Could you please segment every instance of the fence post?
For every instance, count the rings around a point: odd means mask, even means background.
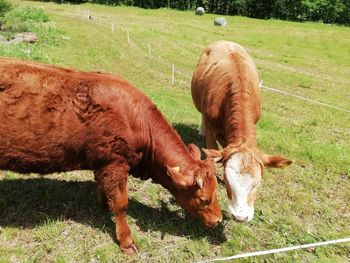
[[[151,47],[149,42],[148,45],[149,57],[150,61],[152,58],[151,51]]]
[[[128,28],[127,30],[127,37],[128,45],[130,45],[130,38]]]

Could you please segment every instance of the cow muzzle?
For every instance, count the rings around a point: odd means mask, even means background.
[[[248,207],[244,209],[240,209],[238,210],[231,207],[229,207],[230,212],[235,220],[241,222],[248,222],[252,220],[254,216],[254,208],[252,208],[248,206]]]
[[[210,217],[202,218],[202,220],[206,226],[210,228],[214,228],[215,227],[221,223],[223,219],[221,211],[219,211],[221,212],[216,215],[211,215]]]
[[[213,228],[219,225],[222,221],[222,216],[221,218],[217,218],[211,222],[207,222],[206,225],[207,227],[212,228]]]

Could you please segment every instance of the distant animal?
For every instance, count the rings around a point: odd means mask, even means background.
[[[192,97],[197,110],[202,114],[201,132],[205,137],[208,150],[204,150],[207,155],[216,159],[224,164],[224,179],[229,200],[228,207],[234,218],[239,221],[250,221],[254,214],[254,203],[261,180],[264,167],[285,167],[293,162],[281,156],[273,156],[265,154],[258,149],[256,135],[256,124],[260,117],[260,97],[258,72],[253,61],[243,47],[235,43],[224,41],[218,41],[209,45],[202,54],[193,75],[191,86]],[[218,143],[222,146],[223,150],[218,150]]]
[[[82,72],[29,62],[5,58],[0,58],[0,168],[21,173],[38,173],[43,174],[83,169],[93,170],[98,187],[100,203],[107,202],[111,211],[115,214],[116,236],[123,252],[134,255],[137,251],[126,220],[126,211],[128,204],[127,181],[128,173],[145,180],[151,178],[155,183],[159,183],[173,194],[180,205],[193,215],[197,216],[209,227],[213,227],[223,219],[216,195],[217,182],[212,159],[201,160],[199,148],[193,144],[186,147],[175,130],[167,121],[150,99],[126,81],[119,77],[108,74]]]

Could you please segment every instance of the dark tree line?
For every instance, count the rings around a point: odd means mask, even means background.
[[[112,5],[124,5],[135,6],[145,8],[156,8],[167,7],[182,10],[192,10],[199,6],[205,7],[206,12],[225,15],[238,15],[266,19],[273,18],[297,21],[322,21],[326,23],[350,24],[350,0],[173,0],[175,1],[167,0],[70,0],[70,2],[91,2]]]

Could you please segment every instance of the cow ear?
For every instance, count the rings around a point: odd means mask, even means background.
[[[284,168],[288,166],[294,162],[282,156],[274,155],[269,155],[262,153],[259,154],[264,165],[264,166],[269,167],[280,168]]]
[[[167,166],[167,173],[168,175],[171,179],[174,184],[179,188],[186,188],[190,186],[192,185],[190,184],[192,183],[188,182],[187,177],[180,172],[180,168],[178,167],[173,167]]]
[[[205,154],[207,157],[208,158],[213,159],[215,163],[216,162],[220,162],[222,159],[222,152],[217,150],[209,149],[202,148],[202,150]]]
[[[194,159],[199,160],[201,159],[201,154],[200,149],[194,144],[192,143],[188,145],[188,149],[191,155]]]

